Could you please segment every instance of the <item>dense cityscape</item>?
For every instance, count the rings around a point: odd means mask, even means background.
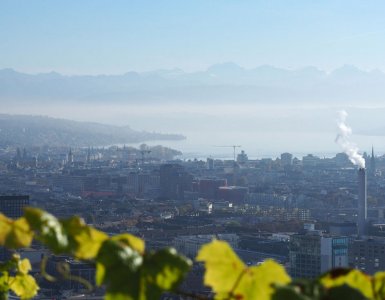
[[[214,238],[227,241],[248,265],[258,264],[270,257],[283,264],[294,278],[313,278],[325,271],[337,267],[349,267],[358,268],[370,274],[385,268],[385,199],[385,156],[376,156],[373,149],[368,154],[364,153],[367,169],[367,213],[365,235],[359,234],[357,226],[359,211],[359,194],[357,169],[343,152],[332,158],[320,158],[311,154],[298,158],[289,153],[283,153],[276,159],[249,159],[245,151],[236,152],[235,160],[181,160],[169,158],[179,153],[160,146],[153,148],[143,145],[138,149],[130,147],[88,148],[43,147],[25,148],[2,148],[0,154],[0,211],[11,217],[20,217],[24,206],[35,206],[46,210],[61,218],[79,215],[89,224],[110,234],[129,232],[144,239],[149,250],[172,246],[188,257],[194,258],[199,248]],[[95,271],[93,264],[82,263],[65,256],[56,256],[37,244],[21,251],[21,256],[29,258],[33,264],[33,273],[39,278],[41,258],[48,254],[47,270],[60,278],[55,266],[64,261],[69,264],[73,273],[93,282]],[[42,298],[51,295],[63,297],[84,292],[84,288],[79,282],[66,280],[50,283],[41,278]],[[209,294],[209,289],[202,284],[203,266],[195,263],[184,284],[184,289]],[[2,260],[10,256],[10,251],[2,249]]]

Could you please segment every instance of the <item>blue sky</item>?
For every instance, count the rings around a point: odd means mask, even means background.
[[[10,68],[31,73],[55,71],[67,74],[120,74],[131,70],[144,71],[165,68],[179,68],[189,71],[202,70],[212,64],[231,61],[248,68],[266,64],[287,68],[296,68],[312,65],[324,70],[330,70],[345,64],[353,64],[363,69],[385,69],[385,1],[324,0],[320,1],[305,0],[301,1],[221,0],[197,0],[119,1],[83,0],[49,1],[35,0],[31,1],[1,0],[0,5],[0,68]]]

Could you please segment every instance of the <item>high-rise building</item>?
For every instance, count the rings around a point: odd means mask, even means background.
[[[29,205],[29,196],[25,195],[21,195],[17,196],[0,196],[0,212],[10,218],[18,218],[22,216],[23,214],[23,209],[24,207]]]
[[[218,188],[218,199],[231,202],[236,204],[240,204],[245,202],[247,198],[248,194],[248,189],[247,187],[233,186],[223,186]]]
[[[67,163],[69,164],[73,164],[74,162],[74,157],[71,147],[67,156]]]
[[[373,274],[377,272],[385,269],[385,238],[379,237],[376,238],[373,237],[369,238],[358,239],[353,241],[349,244],[349,267],[359,269],[364,272],[369,274]]]
[[[282,153],[281,156],[281,164],[284,166],[292,165],[293,159],[293,155],[290,153]]]
[[[207,158],[207,167],[209,170],[213,170],[214,168],[214,159],[210,158]]]
[[[248,161],[248,155],[246,154],[244,150],[242,150],[240,154],[237,155],[237,163],[238,163],[242,165],[247,163]]]
[[[348,267],[348,238],[343,236],[325,236],[320,231],[312,230],[299,234],[295,234],[290,237],[290,250],[289,254],[290,262],[290,273],[295,278],[314,278],[327,271],[333,268],[340,267]]]
[[[214,199],[218,198],[219,187],[225,186],[228,184],[227,183],[226,179],[212,178],[205,178],[199,180],[198,183],[199,196],[203,198],[210,199]]]
[[[181,165],[175,164],[165,164],[160,167],[160,184],[161,196],[171,199],[183,199],[184,195],[184,191],[192,191],[193,183],[193,176],[187,172],[185,170]]]

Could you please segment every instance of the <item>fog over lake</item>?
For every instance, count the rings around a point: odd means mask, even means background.
[[[155,131],[162,133],[179,133],[186,136],[186,140],[176,141],[148,142],[149,145],[160,144],[181,150],[184,154],[182,158],[205,158],[209,156],[216,158],[232,158],[234,149],[217,146],[237,145],[243,146],[236,151],[244,150],[250,158],[271,157],[277,157],[280,153],[288,151],[299,157],[311,153],[321,156],[333,156],[341,150],[335,142],[338,110],[345,109],[349,114],[347,121],[354,131],[351,140],[355,142],[361,151],[370,151],[372,144],[378,154],[383,154],[385,150],[385,130],[384,107],[335,106],[331,107],[296,105],[290,106],[260,105],[242,104],[234,104],[214,105],[204,104],[196,105],[192,104],[180,105],[173,104],[157,105],[76,105],[76,110],[70,105],[50,105],[27,107],[22,108],[9,106],[3,109],[3,113],[44,115],[81,121],[90,121],[116,125],[128,125],[137,130]]]

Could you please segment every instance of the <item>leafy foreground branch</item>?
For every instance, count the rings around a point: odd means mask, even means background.
[[[260,265],[248,267],[239,258],[226,242],[215,240],[201,248],[196,259],[197,263],[203,263],[205,267],[204,284],[212,289],[213,295],[199,295],[181,290],[180,285],[190,269],[192,262],[187,258],[180,255],[171,247],[157,251],[146,251],[144,240],[129,234],[122,234],[111,237],[85,224],[81,218],[75,217],[64,220],[59,220],[47,212],[34,208],[26,208],[24,216],[16,220],[12,220],[0,214],[0,245],[12,249],[29,247],[34,239],[39,241],[55,254],[67,254],[81,261],[93,262],[96,267],[96,285],[106,287],[105,299],[142,299],[159,299],[164,292],[173,293],[191,299],[245,299],[271,300],[350,299],[385,299],[385,272],[379,272],[373,276],[369,276],[357,270],[343,269],[333,270],[314,280],[292,280],[282,266],[271,260],[266,261]],[[39,288],[34,277],[30,275],[31,265],[27,259],[22,260],[15,254],[10,261],[0,264],[0,299],[6,299],[10,291],[23,299],[29,299],[37,295]],[[70,276],[70,270],[64,268],[62,272],[67,274],[69,279],[80,280]],[[50,277],[43,269],[42,276]]]

